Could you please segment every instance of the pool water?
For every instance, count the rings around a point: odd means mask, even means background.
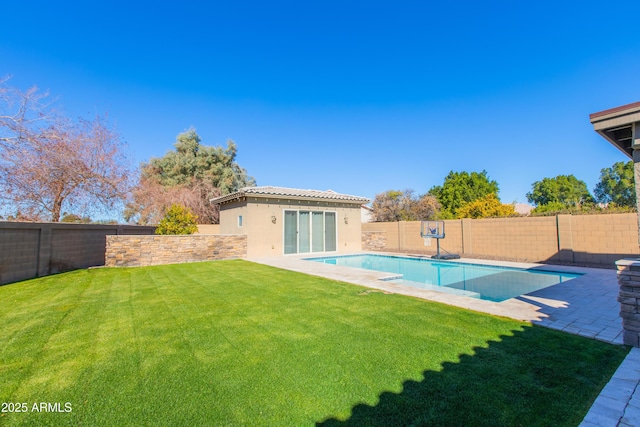
[[[563,272],[533,270],[505,267],[499,267],[429,259],[369,254],[330,257],[308,258],[307,260],[350,267],[386,272],[394,274],[389,280],[396,283],[419,288],[451,293],[476,298],[498,302],[564,282],[580,276],[582,274]]]

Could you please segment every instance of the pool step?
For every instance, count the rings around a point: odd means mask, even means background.
[[[402,274],[397,274],[399,275],[393,275],[385,277],[379,279],[377,280],[384,281],[396,281],[404,279]]]
[[[389,279],[385,278],[381,280],[383,280],[402,285],[405,285],[415,287],[421,289],[429,290],[468,297],[474,298],[481,299],[481,295],[476,292],[447,287],[406,280],[403,280],[401,275],[400,278],[393,279]]]

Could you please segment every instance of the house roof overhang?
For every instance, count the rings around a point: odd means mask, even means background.
[[[632,158],[634,148],[640,148],[640,102],[637,102],[590,114],[590,122],[593,124],[594,130],[629,157]]]
[[[211,199],[210,203],[221,205],[227,203],[244,200],[249,197],[268,199],[279,199],[309,201],[317,201],[336,202],[360,205],[367,204],[370,200],[363,197],[337,193],[331,190],[322,191],[318,190],[306,190],[281,187],[264,186],[262,187],[245,187],[233,193]]]

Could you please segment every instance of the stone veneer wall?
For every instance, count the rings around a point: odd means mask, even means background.
[[[247,235],[155,235],[153,236],[107,236],[105,260],[105,265],[109,267],[140,266],[193,262],[246,257],[247,251]]]
[[[386,233],[383,231],[362,231],[362,249],[366,251],[382,251],[386,250],[387,245],[386,240]]]
[[[620,317],[621,315],[624,331],[623,339],[625,344],[640,348],[640,259],[623,259],[616,262],[619,287]]]

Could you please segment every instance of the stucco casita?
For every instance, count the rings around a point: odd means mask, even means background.
[[[281,256],[294,253],[356,252],[361,250],[361,206],[369,202],[368,198],[337,193],[333,191],[306,190],[280,187],[264,186],[243,188],[236,192],[212,199],[212,203],[220,206],[220,234],[238,234],[247,236],[247,257]]]

